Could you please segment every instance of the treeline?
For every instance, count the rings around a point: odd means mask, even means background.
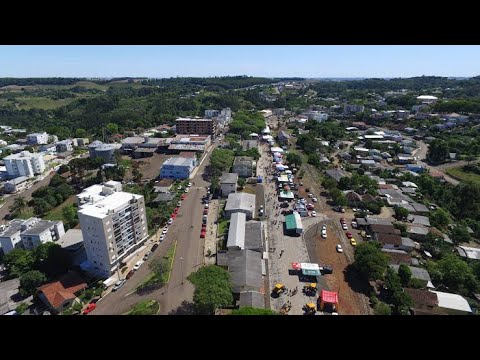
[[[214,77],[204,78],[186,77],[162,79],[151,79],[143,81],[142,84],[147,85],[169,86],[174,85],[180,86],[191,85],[195,85],[210,88],[210,89],[214,88],[229,89],[244,88],[256,85],[273,83],[276,80],[266,78],[242,76],[229,76],[225,77]]]
[[[258,112],[253,112],[239,111],[234,117],[229,126],[229,132],[235,134],[241,135],[242,139],[248,139],[251,133],[255,133],[260,134],[263,129],[265,128],[266,124],[264,116]]]
[[[79,81],[86,80],[79,78],[0,78],[0,87],[11,85],[23,86],[44,85],[72,85]]]
[[[436,112],[445,113],[455,112],[460,113],[480,113],[480,98],[475,99],[468,100],[464,99],[458,99],[445,101],[441,101],[435,104],[434,109]]]

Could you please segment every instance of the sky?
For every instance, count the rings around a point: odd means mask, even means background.
[[[199,77],[244,75],[266,77],[306,77],[310,78],[333,77],[406,77],[427,75],[465,77],[480,75],[480,45],[451,45],[447,46],[429,45],[334,45],[205,45],[148,45],[111,45],[57,45],[53,46],[1,45],[0,50],[0,77],[154,77],[159,78],[183,76]]]

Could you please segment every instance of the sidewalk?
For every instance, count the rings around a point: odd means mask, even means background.
[[[218,198],[215,200],[211,200],[209,204],[209,211],[207,221],[207,231],[205,239],[204,254],[204,261],[206,265],[212,265],[216,264],[217,240],[217,226],[216,222],[218,218],[219,202]],[[210,249],[210,256],[208,256],[208,252]]]

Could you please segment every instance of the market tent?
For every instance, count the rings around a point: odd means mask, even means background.
[[[301,270],[301,264],[298,262],[293,262],[292,265],[292,269],[297,270]]]
[[[281,158],[283,155],[281,153],[277,152],[276,152],[272,155],[275,157]]]
[[[319,276],[321,275],[320,271],[319,266],[318,264],[310,263],[301,263],[302,273],[303,275],[314,276]]]
[[[270,149],[272,153],[276,153],[276,152],[280,153],[284,153],[284,150],[282,148],[278,147],[273,147]]]
[[[338,296],[337,292],[323,290],[322,289],[320,298],[323,303],[338,304]]]
[[[292,174],[292,171],[290,170],[286,170],[285,173],[288,174]]]

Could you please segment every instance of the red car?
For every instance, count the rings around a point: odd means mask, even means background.
[[[177,206],[174,210],[174,213],[177,214],[178,214],[179,210],[179,209]]]
[[[203,214],[203,215],[207,215],[208,213],[208,209],[204,209]]]
[[[174,212],[174,213],[171,214],[171,218],[174,219],[175,219],[177,215],[178,214]]]
[[[95,309],[96,308],[96,304],[94,303],[89,303],[86,308],[83,312],[84,316],[85,315],[89,313]]]
[[[351,239],[353,237],[352,233],[348,232],[346,232],[346,234],[347,238]]]
[[[206,229],[206,224],[202,223],[202,229]]]
[[[202,228],[201,235],[200,233],[200,238],[205,238],[206,234],[206,230]]]
[[[181,200],[184,200],[185,199],[187,195],[185,194],[184,193],[181,197]]]

